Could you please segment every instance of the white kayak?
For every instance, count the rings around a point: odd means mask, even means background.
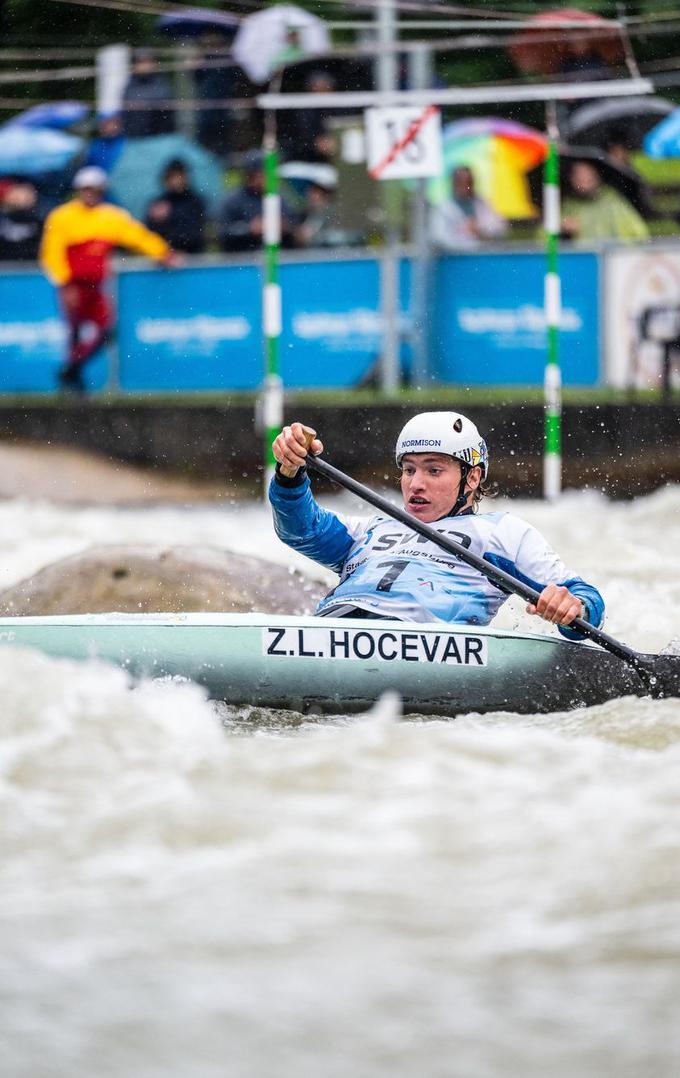
[[[512,632],[466,625],[420,624],[376,620],[299,617],[259,614],[111,614],[0,618],[0,645],[33,648],[51,656],[80,660],[99,659],[125,668],[134,677],[186,677],[205,687],[213,698],[235,705],[251,705],[302,712],[347,713],[368,709],[387,689],[401,694],[405,712],[451,716],[472,711],[550,712],[597,704],[617,696],[645,694],[643,683],[632,668],[613,655],[587,643],[572,643],[559,637]]]

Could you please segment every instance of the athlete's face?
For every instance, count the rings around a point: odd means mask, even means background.
[[[406,510],[412,515],[423,522],[431,523],[444,517],[451,511],[458,497],[461,478],[461,463],[452,457],[442,454],[407,454],[402,459],[401,490]],[[468,504],[471,500],[472,494],[479,484],[481,476],[480,468],[476,467],[469,471],[465,490],[469,493]]]

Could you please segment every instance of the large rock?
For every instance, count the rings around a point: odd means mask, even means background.
[[[0,611],[3,616],[34,614],[92,613],[113,611],[126,612],[268,612],[280,614],[300,614],[312,611],[326,588],[297,571],[214,547],[104,546],[59,561],[0,593]]]

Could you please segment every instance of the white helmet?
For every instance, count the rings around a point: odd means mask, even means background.
[[[431,452],[449,455],[472,467],[477,466],[481,468],[483,478],[488,477],[488,452],[486,444],[475,425],[466,417],[456,412],[427,412],[414,416],[403,428],[396,442],[396,461],[399,466],[403,456],[409,453],[422,453]]]
[[[86,166],[77,171],[71,184],[76,191],[85,188],[95,188],[103,190],[108,186],[108,178],[106,172],[98,166]]]

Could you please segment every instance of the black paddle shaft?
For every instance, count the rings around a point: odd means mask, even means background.
[[[421,535],[474,568],[505,590],[516,594],[530,603],[535,605],[539,597],[538,591],[470,551],[459,542],[440,532],[430,525],[415,518],[363,484],[345,474],[321,458],[310,453],[307,459],[307,466],[358,496],[389,516],[408,526],[411,530]],[[580,617],[573,620],[568,627],[576,629],[625,662],[632,665],[648,685],[648,674],[654,674],[649,661],[657,657],[641,655]]]

